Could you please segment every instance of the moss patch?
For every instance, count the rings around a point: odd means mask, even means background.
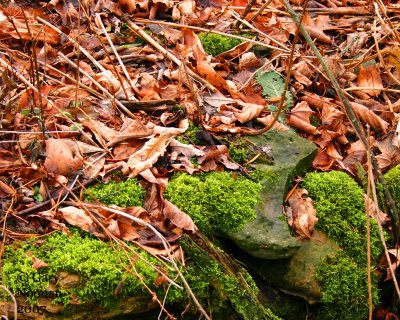
[[[7,246],[4,256],[3,269],[7,287],[11,289],[13,294],[27,296],[29,303],[35,303],[38,297],[43,296],[46,291],[55,286],[57,290],[48,295],[54,302],[66,305],[75,299],[82,303],[98,302],[102,306],[108,308],[115,306],[119,299],[129,296],[147,296],[151,299],[150,295],[138,277],[133,271],[135,268],[145,284],[156,292],[162,297],[164,293],[163,288],[155,285],[156,280],[160,275],[157,271],[142,260],[143,259],[154,265],[160,265],[159,261],[145,252],[132,247],[142,259],[136,257],[134,265],[130,266],[127,256],[121,249],[113,248],[108,244],[80,231],[74,230],[71,238],[61,233],[57,232],[40,241],[24,242],[19,245]],[[65,272],[79,276],[79,283],[72,288],[65,288],[59,285],[59,278],[60,272]],[[175,288],[171,288],[172,290],[168,296],[170,302],[182,300],[186,294]],[[32,265],[33,261],[31,255],[46,262],[50,266],[36,270]],[[123,282],[121,294],[117,297],[114,292]],[[135,256],[131,251],[128,256]]]
[[[318,319],[364,319],[368,314],[368,302],[366,262],[366,219],[364,205],[363,191],[352,178],[342,172],[333,171],[326,173],[311,173],[305,176],[303,185],[309,192],[310,196],[314,201],[319,220],[316,227],[324,232],[343,249],[337,254],[325,260],[318,269],[316,275],[321,284],[322,290],[322,300],[325,304]],[[378,257],[382,250],[377,225],[371,219],[371,249],[373,257]],[[375,278],[372,284],[375,304],[378,302],[377,281]]]
[[[242,40],[220,35],[219,34],[207,33],[202,32],[197,35],[201,41],[205,51],[212,56],[216,56],[221,53],[228,51],[243,42]]]
[[[145,198],[145,189],[141,187],[136,179],[129,179],[123,182],[110,181],[109,183],[99,183],[93,187],[87,189],[84,194],[84,200],[91,202],[98,201],[109,205],[114,204],[121,207],[142,206]]]
[[[262,188],[262,185],[240,176],[225,172],[214,172],[210,173],[191,176],[186,174],[178,174],[171,180],[165,193],[166,198],[176,205],[182,210],[191,216],[202,232],[211,235],[219,231],[227,231],[234,232],[242,229],[246,221],[250,220],[255,218],[254,206],[261,200],[259,194]]]
[[[386,182],[393,199],[396,203],[398,209],[400,210],[400,165],[397,165],[397,166],[388,171],[384,176],[384,178]]]
[[[188,293],[162,281],[163,276],[143,260],[144,259],[183,286],[175,271],[170,267],[147,253],[134,247],[130,248],[137,253],[126,252],[77,229],[73,229],[71,238],[59,231],[39,240],[32,240],[7,246],[3,258],[3,272],[6,286],[18,297],[24,295],[33,306],[40,297],[54,298],[52,302],[68,305],[66,312],[73,312],[77,303],[92,308],[97,304],[109,310],[118,308],[118,304],[123,298],[136,297],[143,300],[142,307],[145,312],[152,297],[145,285],[156,293],[159,300],[165,300],[167,307],[174,305],[182,310],[189,302]],[[188,257],[185,267],[181,270],[191,289],[207,312],[215,314],[240,314],[246,319],[266,319],[262,315],[271,315],[271,319],[276,319],[269,310],[257,307],[258,300],[254,298],[258,290],[248,272],[239,266],[239,273],[230,273],[215,257],[209,254],[188,237],[183,237],[182,244]],[[62,273],[77,276],[78,281],[73,285],[63,285]],[[34,269],[32,256],[47,262],[49,267]],[[214,246],[212,250],[218,255],[224,253]],[[190,311],[197,314],[197,308],[192,304]],[[121,289],[117,295],[117,288]]]
[[[197,132],[201,130],[201,128],[192,122],[191,121],[188,128],[185,132],[185,133],[177,137],[177,140],[180,142],[185,144],[189,144],[200,145],[201,143],[200,139],[197,136]]]

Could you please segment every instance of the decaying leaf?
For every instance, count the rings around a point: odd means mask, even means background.
[[[84,230],[85,231],[90,232],[92,227],[94,226],[94,223],[92,219],[87,215],[83,209],[81,209],[71,206],[67,206],[69,207],[60,208],[59,210],[63,215],[64,219],[70,224],[74,226],[78,227]]]
[[[299,235],[311,238],[313,233],[315,224],[318,222],[317,214],[312,201],[310,197],[308,197],[308,191],[305,189],[295,189],[290,196],[287,201],[289,202],[289,207],[286,212],[288,217],[288,222]]]
[[[63,139],[57,139],[51,138],[46,141],[46,158],[44,164],[46,170],[50,173],[62,175],[68,175],[73,174],[83,166],[84,160],[81,154],[68,142]]]
[[[191,232],[195,232],[199,230],[198,229],[191,218],[185,213],[178,208],[173,204],[167,200],[164,199],[163,205],[164,203],[163,212],[164,216],[170,220],[174,225],[183,229]]]

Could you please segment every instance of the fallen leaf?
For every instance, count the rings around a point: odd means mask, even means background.
[[[42,260],[34,256],[32,256],[32,260],[33,262],[32,267],[37,270],[40,269],[48,267],[48,264]]]
[[[49,173],[57,174],[62,175],[68,175],[76,173],[79,169],[83,166],[84,160],[81,154],[77,152],[76,148],[72,147],[71,149],[71,143],[65,141],[65,139],[57,139],[51,138],[46,141],[46,158],[44,164],[44,166]]]
[[[93,220],[87,215],[83,209],[81,209],[71,206],[70,206],[58,209],[63,215],[64,219],[70,224],[74,226],[78,227],[85,231],[90,232],[92,227],[94,224]]]
[[[290,206],[288,210],[287,209],[288,222],[299,235],[311,238],[314,230],[314,227],[318,221],[317,214],[312,201],[310,197],[308,197],[308,191],[305,189],[295,189],[287,200]]]
[[[198,231],[198,229],[191,218],[185,213],[178,208],[173,204],[167,200],[164,199],[163,204],[163,212],[162,210],[163,215],[171,221],[174,225],[183,229],[187,231],[193,232],[193,233]]]
[[[363,87],[372,88],[368,90],[363,90],[361,91],[371,96],[376,96],[380,94],[383,87],[382,80],[379,73],[377,66],[372,65],[364,66],[363,65],[360,67],[360,71],[357,79],[357,83],[358,87]]]

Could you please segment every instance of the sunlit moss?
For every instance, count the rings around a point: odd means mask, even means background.
[[[226,172],[214,172],[210,173],[191,176],[186,174],[179,174],[172,179],[167,188],[165,195],[168,199],[182,210],[191,216],[200,229],[207,234],[212,234],[218,231],[236,231],[241,230],[247,221],[255,218],[254,206],[261,200],[259,194],[262,188],[261,184],[252,181],[243,177]]]
[[[141,187],[137,180],[138,179],[129,179],[123,182],[111,181],[107,183],[99,183],[94,186],[87,189],[84,194],[84,200],[92,202],[94,201],[98,201],[105,204],[114,204],[123,207],[138,206],[142,206],[145,198],[145,189]]]
[[[362,319],[368,316],[367,266],[367,260],[366,247],[367,243],[366,226],[366,220],[363,191],[352,178],[343,172],[332,171],[325,173],[311,173],[306,176],[302,185],[308,190],[311,198],[313,199],[319,220],[316,228],[322,230],[343,249],[334,256],[327,258],[319,267],[316,275],[321,284],[322,292],[322,301],[324,305],[318,318],[325,320],[334,319],[343,319],[347,320]],[[371,220],[371,250],[373,257],[377,258],[382,250],[377,226],[374,220]],[[374,303],[378,303],[377,279],[373,276],[372,286]]]

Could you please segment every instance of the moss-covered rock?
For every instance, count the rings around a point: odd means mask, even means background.
[[[259,194],[262,188],[261,184],[252,181],[242,176],[227,172],[213,172],[197,175],[179,174],[172,178],[165,193],[166,198],[192,217],[194,221],[201,231],[209,235],[222,232],[233,232],[241,230],[246,222],[255,218],[254,206],[258,203],[260,199]]]
[[[270,173],[263,179],[263,189],[260,195],[261,201],[255,208],[256,218],[247,222],[243,229],[235,233],[230,233],[226,236],[232,240],[242,249],[255,257],[266,259],[282,259],[292,257],[300,247],[300,243],[292,235],[284,216],[282,214],[282,205],[287,192],[294,176],[305,174],[316,154],[316,149],[313,144],[291,131],[285,132],[280,132],[272,130],[262,135],[245,137],[250,140],[262,154],[262,157],[270,160],[251,163],[260,172],[266,172]]]
[[[189,302],[189,297],[186,291],[168,283],[164,275],[168,276],[183,287],[182,283],[175,270],[168,264],[131,245],[120,248],[112,244],[101,241],[88,234],[75,229],[70,236],[57,232],[37,240],[31,240],[6,246],[3,258],[3,271],[5,284],[17,297],[18,305],[31,309],[42,305],[45,319],[75,319],[92,318],[107,319],[123,314],[141,313],[159,307],[154,298],[164,302],[167,307],[176,306],[180,313]],[[233,320],[238,313],[245,319],[277,319],[266,309],[257,307],[257,288],[245,269],[238,267],[238,274],[230,272],[215,256],[223,253],[218,248],[208,249],[215,253],[211,255],[206,252],[207,246],[201,248],[188,236],[182,242],[188,257],[186,264],[181,271],[195,295],[208,313],[221,314],[231,314]],[[35,260],[45,262],[48,266],[36,267]],[[190,313],[199,312],[193,303]],[[9,301],[8,308],[13,304]]]
[[[303,185],[309,192],[310,196],[314,201],[319,221],[316,228],[324,231],[334,241],[340,246],[341,250],[325,259],[316,270],[316,279],[321,283],[322,301],[324,305],[318,318],[323,320],[336,319],[365,319],[368,314],[368,293],[367,289],[366,218],[363,191],[352,178],[342,172],[333,171],[326,173],[309,173],[304,180]],[[371,250],[373,257],[378,257],[382,250],[378,229],[375,221],[371,219]],[[377,304],[378,298],[377,279],[372,274],[373,301]]]

